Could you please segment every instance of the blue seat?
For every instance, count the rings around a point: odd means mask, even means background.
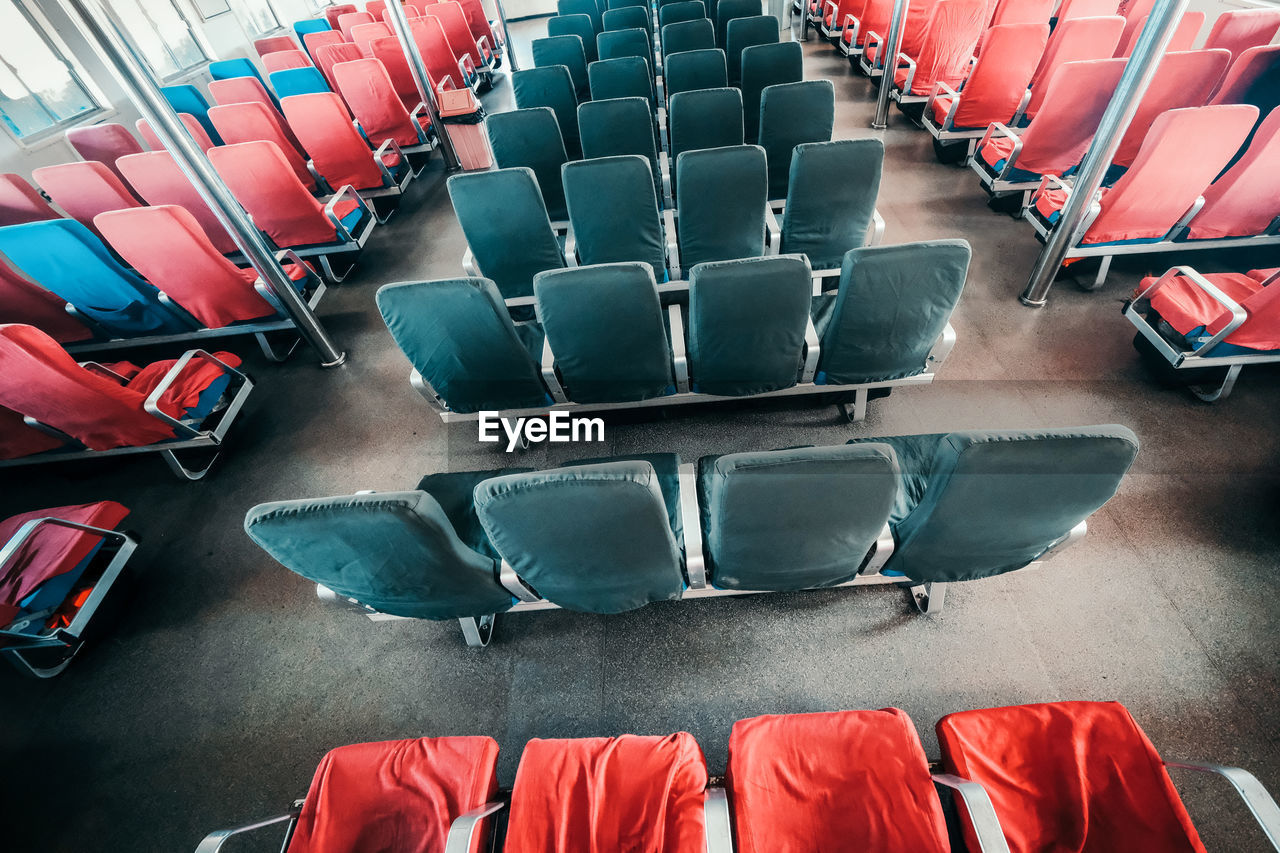
[[[231,79],[242,77],[255,77],[267,89],[267,84],[257,67],[247,58],[234,58],[227,60],[223,60],[211,62],[208,67],[208,71],[213,80]]]
[[[306,19],[298,21],[293,24],[293,29],[299,42],[305,44],[305,35],[310,33],[331,31],[333,29],[327,20],[323,18],[317,19]]]
[[[207,101],[197,88],[188,84],[161,87],[161,91],[173,110],[178,113],[188,113],[194,117],[216,145],[222,145],[223,141],[210,120],[208,113],[210,107]]]
[[[280,99],[295,95],[331,92],[328,84],[321,71],[314,67],[295,68],[274,72],[270,74],[271,85]]]

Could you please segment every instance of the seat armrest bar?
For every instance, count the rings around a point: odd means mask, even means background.
[[[481,822],[486,818],[506,807],[505,802],[489,802],[460,816],[453,821],[449,829],[444,848],[444,853],[469,853],[475,833]]]
[[[371,213],[367,203],[356,191],[352,185],[346,184],[339,189],[329,200],[324,207],[324,213],[334,226],[338,234],[348,242],[352,241],[354,238],[350,231],[336,214],[336,206],[343,196],[350,196],[353,201],[367,213]]]
[[[701,589],[706,587],[706,565],[697,492],[696,466],[693,462],[679,465],[679,497],[685,550],[686,572],[690,588]]]
[[[122,386],[127,384],[128,379],[120,374],[95,361],[78,362],[80,367],[88,371],[99,375]]]
[[[1183,769],[1220,775],[1227,779],[1237,791],[1275,849],[1280,852],[1280,807],[1266,789],[1254,775],[1243,769],[1207,763],[1180,761],[1164,761],[1165,767]]]
[[[879,574],[895,549],[895,540],[890,526],[887,521],[877,538],[872,554],[860,573],[861,576],[874,576]]]
[[[425,130],[418,119],[427,112],[425,103],[419,102],[410,113],[409,116],[421,144],[426,144],[430,141]],[[450,87],[452,87],[452,82],[451,77],[446,77],[450,83]]]
[[[393,151],[400,159],[401,163],[407,167],[400,146],[389,136],[373,153],[372,157],[384,181],[386,186],[395,186],[396,182],[385,163],[383,158],[387,155],[388,151]]]
[[[979,146],[979,151],[995,132],[1014,141],[1014,149],[1006,158],[1005,165],[996,178],[1003,179],[1011,170],[1023,146],[1023,139],[1002,122],[995,122],[990,125]],[[990,164],[993,169],[995,164]]]
[[[671,333],[671,344],[676,385],[678,393],[688,393],[690,389],[688,359],[685,344],[685,337],[683,325],[683,316],[680,304],[673,304],[668,307],[668,314]]]
[[[1155,291],[1172,274],[1181,274],[1193,285],[1201,290],[1228,310],[1232,316],[1231,321],[1195,351],[1200,355],[1205,355],[1241,326],[1248,318],[1247,312],[1215,285],[1191,267],[1183,265],[1170,270],[1154,285],[1137,298],[1142,299]]]
[[[927,357],[926,366],[935,370],[943,364],[954,347],[957,339],[957,333],[949,321]]]
[[[291,810],[287,813],[230,829],[217,830],[207,835],[197,847],[195,853],[218,853],[222,848],[226,840],[234,836],[255,831],[269,826],[285,822],[293,823],[300,813],[300,807]],[[290,826],[286,831],[286,842],[289,834]]]
[[[906,77],[900,91],[902,95],[910,95],[913,84],[917,66],[917,62],[905,53],[899,52],[897,59],[898,63],[905,64],[907,71]],[[895,77],[896,75],[896,65],[895,67]]]
[[[1029,104],[1032,94],[1031,89],[1026,89],[1012,118],[1011,123],[1016,126],[1020,124],[1025,114],[1025,111]]]
[[[766,234],[766,256],[778,255],[780,253],[781,229],[772,207],[767,202],[764,209],[764,214]]]
[[[197,437],[201,435],[200,431],[162,411],[157,404],[163,395],[173,384],[192,360],[197,358],[221,368],[225,372],[241,379],[246,379],[244,374],[221,361],[206,351],[197,349],[186,352],[169,370],[144,402],[144,409],[147,413],[172,426],[189,437]]]
[[[556,403],[568,403],[567,397],[556,375],[555,358],[548,337],[544,336],[540,368],[543,379]]]
[[[510,593],[522,602],[535,602],[541,600],[539,596],[521,580],[515,571],[504,559],[500,563],[498,579],[500,584]]]
[[[802,384],[813,383],[820,355],[820,341],[810,314],[806,319],[805,338],[805,350],[800,380]]]
[[[0,580],[4,577],[3,568],[22,546],[29,539],[43,526],[57,526],[77,530],[121,542],[127,541],[128,537],[123,533],[54,517],[46,517],[29,520],[19,528],[0,549]]]
[[[864,244],[866,246],[875,246],[880,245],[883,239],[886,228],[886,223],[878,209],[873,209],[872,221],[869,233]]]
[[[1009,853],[1009,848],[994,808],[986,791],[980,784],[951,774],[932,774],[933,781],[956,792],[964,804],[969,817],[970,824],[978,841],[979,850],[972,853]]]
[[[1076,525],[1062,538],[1052,544],[1037,558],[1036,562],[1042,562],[1053,558],[1082,539],[1087,535],[1087,520],[1083,520]]]
[[[577,256],[576,245],[576,236],[571,222],[566,234],[563,255],[566,267],[573,268],[579,266],[579,260]]]
[[[944,82],[936,80],[924,108],[923,115],[930,116],[934,115],[934,104],[939,94],[947,94],[950,98],[950,105],[939,129],[944,132],[952,129],[953,125],[954,115],[959,106],[960,96],[956,90]]]
[[[672,208],[669,206],[663,209],[663,218],[665,230],[666,253],[669,276],[672,280],[678,280],[683,278],[683,271],[681,265],[678,241],[678,235],[675,214]]]
[[[732,837],[727,792],[724,788],[707,788],[704,794],[704,815],[707,853],[733,853]]]
[[[465,274],[469,276],[478,277],[481,273],[476,265],[473,253],[469,245],[464,252],[462,260],[462,266]]]

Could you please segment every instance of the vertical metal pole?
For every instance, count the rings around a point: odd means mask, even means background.
[[[885,43],[881,45],[879,63],[882,69],[875,116],[871,128],[879,130],[886,129],[889,109],[889,97],[893,84],[896,71],[897,57],[900,49],[903,26],[909,5],[908,0],[894,0],[891,19]]]
[[[1077,171],[1072,190],[1056,225],[1047,238],[1020,299],[1024,305],[1037,308],[1045,305],[1055,277],[1098,190],[1115,154],[1174,33],[1188,0],[1156,0],[1125,67],[1114,94],[1101,118],[1098,129]]]
[[[498,20],[503,36],[507,58],[509,71],[515,71],[519,70],[516,58],[514,46],[509,33],[505,12],[502,0],[494,0],[495,7]]]
[[[107,14],[98,0],[66,0],[66,6],[73,11],[126,92],[189,180],[294,322],[300,335],[317,353],[323,367],[337,366],[345,361],[345,353],[338,350],[308,304],[298,292],[275,258],[275,252],[213,168],[206,155],[197,145],[154,81],[143,58]]]
[[[447,170],[451,171],[460,169],[461,165],[439,113],[439,108],[426,66],[418,47],[409,30],[409,24],[400,0],[392,0],[386,4],[387,19],[400,42],[412,75],[437,136],[441,153]],[[460,81],[465,87],[466,81]]]

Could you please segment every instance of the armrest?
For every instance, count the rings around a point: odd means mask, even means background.
[[[494,56],[494,52],[486,36],[481,36],[476,41],[477,47],[486,64],[491,66]]]
[[[674,202],[670,158],[668,152],[664,150],[658,152],[659,164],[659,170],[664,198]]]
[[[498,579],[500,584],[514,597],[523,602],[535,602],[541,600],[539,596],[522,581],[513,569],[505,560],[501,560]]]
[[[458,62],[458,66],[463,80],[468,82],[474,79],[477,75],[474,63],[471,59],[469,55],[461,58]]]
[[[482,821],[489,816],[505,808],[506,804],[502,802],[489,802],[458,817],[452,822],[445,842],[444,853],[469,853],[476,830]]]
[[[683,278],[678,242],[678,235],[674,211],[669,206],[663,209],[663,218],[665,229],[666,255],[670,280],[678,280]]]
[[[121,385],[127,384],[128,379],[97,362],[91,361],[79,362],[79,366],[88,371],[99,375]]]
[[[1164,761],[1165,767],[1183,769],[1220,775],[1229,781],[1244,801],[1274,848],[1280,852],[1280,807],[1255,776],[1243,769],[1212,764],[1182,761]]]
[[[568,402],[564,391],[556,375],[555,360],[548,337],[544,335],[544,339],[541,357],[540,371],[543,379],[556,403],[564,403]]]
[[[566,266],[571,268],[579,265],[576,249],[576,238],[571,222],[566,234],[563,256]]]
[[[866,239],[865,246],[877,246],[882,242],[886,227],[886,223],[878,209],[873,209],[871,228]]]
[[[843,41],[843,31],[848,29],[851,33],[849,44],[851,49],[856,48],[858,40],[858,32],[860,25],[859,19],[854,14],[848,14],[845,18],[842,27],[841,37]]]
[[[879,67],[883,67],[883,50],[881,50],[882,37],[874,31],[869,29],[866,34],[864,45],[863,59],[865,60],[867,53],[875,44],[877,56],[875,60],[871,65],[872,68]]]
[[[978,783],[950,774],[933,774],[932,778],[935,783],[955,791],[963,802],[969,818],[970,824],[978,840],[979,850],[970,853],[1009,853],[1009,849],[997,816],[985,789]]]
[[[1026,89],[1018,105],[1012,118],[1011,122],[1014,126],[1021,124],[1032,95],[1031,89]]]
[[[163,395],[173,384],[193,359],[200,359],[221,368],[223,372],[245,379],[244,374],[221,361],[206,351],[197,349],[186,352],[169,370],[144,402],[144,410],[149,414],[164,422],[173,426],[178,433],[187,437],[197,437],[201,435],[200,431],[162,411],[157,404]]]
[[[688,393],[690,389],[688,362],[683,324],[683,316],[680,304],[672,304],[668,308],[674,371],[678,393]]]
[[[285,822],[294,823],[300,813],[301,807],[292,809],[286,814],[276,816],[234,828],[214,831],[207,835],[200,843],[196,849],[195,853],[216,853],[221,850],[226,840],[234,836],[255,831],[262,828]],[[286,840],[291,829],[291,825],[286,831]]]
[[[1014,149],[1007,157],[1004,167],[997,176],[998,180],[1009,173],[1022,149],[1023,145],[1022,139],[1002,122],[995,122],[989,126],[978,148],[981,149],[992,136],[993,132],[1014,140]]]
[[[373,160],[382,176],[385,186],[394,186],[396,182],[385,163],[384,159],[388,152],[392,151],[399,157],[402,164],[404,163],[404,156],[399,146],[393,138],[388,137],[373,153]]]
[[[733,851],[729,809],[726,790],[722,788],[707,788],[704,795],[704,813],[706,844],[707,853],[729,853]]]
[[[1200,289],[1231,313],[1233,319],[1223,328],[1197,349],[1197,353],[1202,354],[1209,352],[1243,324],[1248,318],[1247,312],[1217,287],[1192,268],[1184,265],[1171,268],[1151,286],[1136,296],[1135,301],[1148,298],[1174,277],[1182,275],[1194,286]]]
[[[929,116],[934,115],[934,104],[939,94],[945,94],[949,96],[951,101],[948,111],[940,126],[940,131],[948,131],[952,129],[954,117],[959,105],[960,97],[959,93],[945,82],[936,80],[925,105],[924,115]]]
[[[690,588],[701,589],[706,587],[706,562],[701,528],[700,511],[697,499],[696,467],[693,462],[679,465],[679,496],[685,551],[686,574]]]
[[[286,260],[304,271],[306,280],[310,281],[313,285],[321,284],[318,274],[307,265],[296,252],[291,249],[284,249],[276,252],[275,257],[276,262],[283,270]],[[254,283],[254,287],[258,294],[264,299],[282,316],[287,316],[285,311],[276,294],[264,279],[260,275]],[[304,294],[309,291],[314,294],[315,288],[302,288]]]
[[[462,260],[462,265],[464,273],[469,276],[480,276],[481,274],[476,264],[472,250],[468,245],[464,252]]]
[[[820,342],[811,315],[806,319],[804,360],[800,378],[800,382],[805,384],[813,382],[820,354]]]
[[[20,527],[0,550],[0,579],[6,577],[3,568],[26,542],[33,537],[40,528],[46,526],[58,526],[93,534],[102,538],[123,542],[129,538],[121,532],[92,526],[55,517],[45,517],[28,521]]]
[[[833,0],[826,0],[821,9],[820,14],[820,22],[825,23],[828,10],[831,12],[832,31],[839,31],[840,28],[839,23],[836,19],[836,14],[838,10],[838,4]]]
[[[1063,537],[1052,544],[1037,558],[1035,562],[1043,562],[1051,559],[1059,554],[1085,537],[1087,533],[1087,520],[1083,520],[1076,525]]]
[[[419,102],[410,113],[410,120],[421,144],[427,144],[429,141],[425,128],[423,128],[420,118],[426,113],[427,108],[425,103]],[[450,85],[453,85],[450,76],[445,79],[450,81]],[[431,125],[428,115],[428,124]]]
[[[931,367],[936,371],[945,361],[954,347],[957,339],[957,333],[949,321],[934,344],[926,360],[926,367]]]
[[[776,215],[770,206],[766,203],[764,212],[765,228],[766,255],[778,255],[780,250],[781,230]]]
[[[326,216],[334,226],[338,235],[347,241],[354,239],[349,229],[342,223],[341,218],[337,216],[336,211],[337,204],[344,196],[348,197],[369,215],[370,210],[367,204],[358,194],[352,185],[346,184],[339,189],[329,200],[324,207],[324,212]]]
[[[873,576],[878,575],[891,556],[895,549],[895,540],[890,526],[887,521],[878,536],[871,554],[865,565],[859,574],[863,576]]]
[[[897,56],[897,64],[894,68],[904,65],[907,69],[907,74],[903,85],[900,90],[904,96],[911,94],[913,84],[917,66],[916,61],[903,52],[899,52]]]

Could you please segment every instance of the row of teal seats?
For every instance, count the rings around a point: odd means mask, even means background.
[[[742,593],[790,591],[889,581],[909,586],[921,611],[939,610],[946,584],[1000,575],[1042,560],[1084,535],[1086,519],[1113,497],[1138,451],[1138,438],[1124,426],[988,431],[856,439],[845,445],[708,456],[686,465],[673,453],[584,461],[540,472],[522,468],[429,474],[411,491],[272,502],[249,509],[243,526],[250,537],[279,563],[319,585],[320,595],[348,600],[366,613],[461,622],[469,645],[487,645],[497,613],[554,607],[599,614],[626,612],[653,602]]]

